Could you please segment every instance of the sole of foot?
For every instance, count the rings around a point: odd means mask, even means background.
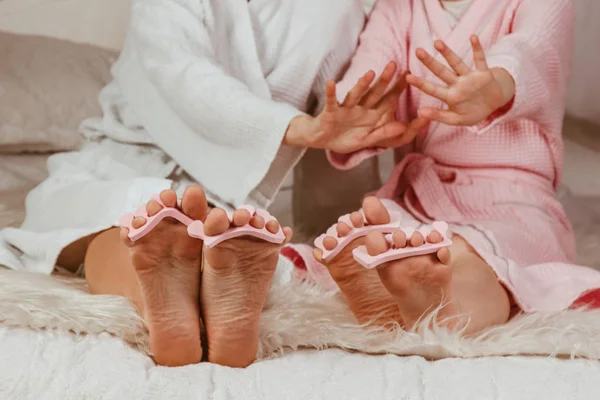
[[[382,283],[398,306],[404,325],[409,329],[425,315],[443,305],[436,316],[438,322],[446,321],[450,323],[452,317],[458,317],[458,309],[454,300],[451,286],[452,274],[450,264],[450,249],[442,248],[434,254],[410,257],[393,261],[383,264],[376,269]],[[438,231],[432,231],[426,238],[419,232],[415,232],[408,241],[403,231],[398,230],[392,234],[392,241],[395,248],[418,247],[427,242],[435,244],[443,241],[443,237]],[[389,250],[390,246],[383,234],[376,232],[370,232],[366,239],[366,249],[371,256],[376,256]]]
[[[330,261],[322,261],[322,252],[319,248],[314,250],[314,257],[320,262],[327,266],[329,272],[338,285],[357,321],[361,324],[371,324],[379,326],[401,321],[400,314],[396,303],[382,284],[376,270],[368,270],[364,268],[354,260],[352,252],[355,248],[366,243],[366,236],[354,240]],[[363,202],[363,210],[364,216],[358,212],[351,213],[350,219],[353,226],[350,226],[343,222],[337,223],[336,228],[339,237],[347,236],[353,228],[363,227],[365,218],[369,225],[382,225],[390,222],[390,214],[380,200],[375,197],[366,197]],[[323,246],[328,250],[332,250],[338,245],[337,238],[329,236],[323,239]]]
[[[121,239],[131,250],[131,260],[136,273],[141,292],[143,308],[140,312],[147,325],[150,339],[150,349],[157,364],[165,366],[179,366],[198,363],[202,360],[202,350],[200,338],[199,292],[203,242],[188,236],[186,226],[171,218],[165,218],[150,232],[136,242],[129,241],[127,228],[121,228]],[[191,186],[185,192],[182,199],[180,210],[189,217],[195,220],[205,220],[207,213],[207,202],[203,190],[198,186]],[[171,190],[166,190],[160,193],[160,199],[166,207],[177,207],[177,194]],[[146,210],[150,217],[162,210],[162,205],[154,200],[147,203]],[[132,226],[137,229],[147,223],[144,217],[136,217],[132,222]]]
[[[201,288],[201,303],[203,320],[206,327],[208,346],[208,360],[213,363],[234,368],[243,368],[253,363],[256,359],[258,347],[259,321],[277,265],[280,251],[284,244],[274,244],[253,237],[245,236],[224,241],[212,248],[205,248]],[[209,236],[221,234],[230,228],[243,226],[247,224],[260,229],[264,227],[271,233],[279,232],[280,227],[276,220],[266,221],[259,215],[251,216],[246,209],[235,210],[231,222],[224,210],[216,208],[210,212],[204,225],[204,232]],[[291,228],[283,228],[286,237],[285,244],[291,239],[292,233]]]

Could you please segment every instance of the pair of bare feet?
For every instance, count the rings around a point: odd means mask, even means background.
[[[126,228],[122,228],[121,239],[131,250],[132,261],[139,283],[143,306],[140,311],[148,327],[150,339],[150,349],[157,364],[168,366],[177,366],[198,363],[202,360],[201,331],[201,319],[206,327],[208,356],[210,362],[232,367],[246,367],[254,361],[257,353],[259,319],[277,264],[281,246],[250,237],[230,239],[212,248],[203,248],[203,242],[188,235],[186,226],[166,217],[147,235],[135,242],[129,240]],[[261,216],[251,216],[247,210],[235,210],[232,223],[223,209],[216,208],[209,210],[204,192],[199,186],[191,186],[185,192],[179,209],[191,219],[203,221],[205,233],[209,236],[221,234],[233,226],[243,226],[249,224],[257,228],[265,227],[265,221]],[[161,200],[166,207],[177,207],[177,197],[175,191],[166,190],[159,195]],[[146,204],[147,215],[153,216],[163,208],[156,200]],[[267,230],[275,234],[280,229],[276,221],[269,221],[266,225]],[[143,217],[136,217],[131,225],[136,229],[147,223]],[[283,228],[287,243],[293,234],[289,228]]]
[[[438,321],[453,324],[452,317],[458,316],[458,310],[453,297],[451,286],[450,252],[448,248],[442,248],[435,254],[411,257],[383,264],[374,270],[365,269],[353,259],[352,251],[363,244],[372,257],[390,250],[390,246],[382,233],[373,231],[366,236],[354,240],[329,262],[322,261],[322,250],[314,249],[314,257],[320,262],[326,265],[331,275],[338,285],[354,315],[361,324],[385,325],[391,322],[401,324],[405,327],[412,327],[425,315],[443,303],[444,307],[438,312]],[[367,197],[363,203],[364,218],[358,211],[350,215],[350,222],[357,228],[363,227],[365,218],[369,225],[381,225],[390,223],[390,215],[380,200],[374,197]],[[403,231],[399,230],[392,234],[394,247],[421,246],[426,242],[439,243],[444,239],[439,232],[433,231],[426,237],[416,231],[408,241]],[[335,226],[339,237],[347,236],[353,228],[344,222],[340,222]],[[323,239],[323,246],[328,250],[333,250],[338,244],[336,238],[329,236]]]
[[[147,235],[134,243],[129,240],[126,228],[122,229],[121,238],[131,249],[133,263],[140,287],[143,307],[141,311],[150,333],[150,349],[159,365],[176,366],[197,363],[202,360],[200,329],[202,319],[206,328],[209,361],[231,367],[246,367],[254,361],[257,353],[259,320],[277,264],[281,246],[250,237],[230,239],[212,248],[204,248],[202,241],[189,236],[185,225],[166,217]],[[372,232],[365,237],[355,240],[326,265],[348,302],[350,308],[360,323],[384,324],[395,321],[407,326],[417,322],[422,316],[445,300],[450,300],[439,317],[457,315],[457,309],[452,300],[451,286],[450,251],[443,248],[435,255],[413,257],[385,264],[374,270],[366,270],[352,258],[352,249],[364,244],[371,255],[381,254],[390,248],[382,233]],[[204,232],[209,236],[219,235],[232,227],[250,224],[258,229],[265,226],[265,220],[241,209],[234,212],[231,223],[224,210],[215,208],[209,211],[204,192],[199,186],[191,186],[184,193],[179,209],[191,219],[204,221]],[[369,225],[389,224],[390,215],[382,203],[373,196],[363,202],[364,215]],[[392,236],[396,247],[418,246],[427,241],[437,243],[444,238],[434,231],[426,238],[416,232],[408,243],[403,233],[399,231]],[[166,207],[177,207],[176,193],[168,189],[159,195]],[[150,201],[146,206],[149,217],[155,215],[163,208],[157,201]],[[348,234],[352,227],[339,222],[336,229],[341,237]],[[363,216],[355,212],[350,219],[357,228],[363,225]],[[269,221],[265,227],[273,234],[280,230],[277,221]],[[136,217],[131,225],[137,229],[147,223],[143,217]],[[330,250],[337,245],[333,237],[324,239],[324,246]],[[291,239],[291,229],[283,228],[287,241]],[[315,259],[321,260],[320,250],[315,249]]]

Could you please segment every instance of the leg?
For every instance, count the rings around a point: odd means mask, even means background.
[[[331,275],[338,285],[350,308],[360,324],[373,323],[380,326],[390,322],[400,322],[401,320],[397,305],[380,281],[376,271],[366,269],[359,265],[353,258],[352,251],[357,247],[365,244],[365,237],[354,240],[329,262],[322,261],[320,249],[314,249],[314,255],[317,260],[326,265]],[[387,210],[376,197],[368,197],[363,202],[363,211],[369,224],[376,225],[390,223],[390,216]],[[363,217],[357,212],[351,215],[351,220],[355,227],[363,227]],[[351,228],[342,222],[337,224],[338,235],[342,237],[347,235]],[[324,246],[329,249],[333,249],[337,244],[335,238],[329,237],[324,240]]]
[[[493,271],[475,252],[464,239],[455,236],[453,245],[448,249],[440,249],[436,255],[417,256],[384,264],[377,269],[382,283],[397,303],[404,323],[409,327],[417,323],[422,316],[444,304],[437,317],[439,323],[450,328],[461,329],[468,323],[465,333],[476,333],[488,327],[504,323],[508,320],[510,311],[509,295],[497,279]],[[380,254],[389,248],[382,234],[372,232],[367,239],[367,249],[371,255]],[[415,233],[407,245],[419,246],[427,239],[433,243],[441,241],[442,237],[436,232],[432,232],[428,238],[423,238],[419,233]],[[397,246],[404,247],[406,241],[400,232],[394,238],[394,242],[398,241]]]
[[[176,366],[200,362],[202,355],[200,339],[199,294],[202,242],[188,236],[185,226],[176,221],[165,219],[150,233],[135,243],[129,241],[126,230],[111,229],[96,236],[89,246],[85,259],[86,275],[91,292],[97,294],[112,294],[126,296],[137,306],[147,325],[150,335],[150,348],[157,363],[161,365]],[[182,201],[182,211],[192,219],[203,220],[207,212],[206,198],[201,188],[194,186],[187,188]],[[168,206],[175,206],[177,200],[175,192],[170,190],[161,192],[161,201]],[[150,201],[146,207],[150,217],[162,209],[158,202]],[[133,223],[141,227],[146,221],[138,217]]]
[[[280,250],[284,244],[274,244],[251,237],[241,237],[225,241],[212,248],[205,248],[201,288],[201,298],[202,316],[206,327],[208,343],[208,358],[210,362],[226,366],[239,368],[248,366],[255,360],[258,348],[258,332],[259,318],[264,305],[277,264]],[[251,217],[249,212],[245,210],[234,211],[233,219],[231,223],[224,210],[216,208],[209,213],[204,228],[207,235],[213,236],[224,232],[232,226],[242,226],[248,223],[257,228],[261,228],[265,226],[265,220],[259,216]],[[268,221],[266,228],[274,234],[279,230],[279,224],[275,221]],[[286,243],[292,237],[291,229],[285,227]]]

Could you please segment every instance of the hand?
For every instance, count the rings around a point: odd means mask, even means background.
[[[325,93],[325,106],[323,112],[313,120],[311,128],[306,128],[306,121],[304,129],[297,129],[296,143],[301,144],[305,147],[321,148],[340,153],[348,153],[370,147],[380,147],[389,143],[393,140],[398,140],[406,134],[410,134],[424,124],[422,120],[418,121],[422,124],[412,124],[408,127],[402,123],[395,121],[395,116],[398,98],[406,87],[406,74],[402,75],[389,91],[385,92],[392,80],[397,68],[395,63],[391,62],[387,65],[378,81],[370,88],[375,76],[373,71],[367,72],[347,95],[343,102],[339,104],[336,97],[336,90],[334,81],[328,82]]]
[[[445,102],[448,106],[447,111],[428,107],[419,110],[419,116],[451,125],[473,126],[483,121],[496,111],[510,102],[515,93],[515,82],[508,72],[500,68],[489,69],[483,49],[477,36],[471,36],[471,42],[476,70],[471,70],[443,41],[436,41],[434,46],[442,55],[452,68],[452,71],[422,49],[417,49],[417,56],[424,65],[445,83],[447,87],[435,84],[424,79],[413,75],[407,75],[407,82],[427,94]]]

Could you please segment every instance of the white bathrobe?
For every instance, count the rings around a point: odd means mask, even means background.
[[[0,232],[0,265],[50,274],[61,250],[77,239],[116,225],[119,216],[146,202],[152,194],[171,187],[181,192],[189,183],[197,182],[205,188],[211,202],[228,209],[248,202],[262,208],[269,205],[287,175],[303,154],[303,149],[280,145],[292,117],[318,108],[327,79],[339,78],[352,55],[365,18],[360,0],[223,0],[133,0],[131,27],[121,56],[112,71],[114,79],[99,96],[105,116],[83,122],[81,131],[90,141],[81,151],[56,155],[49,160],[50,177],[28,195],[26,219],[21,229],[7,228]]]

